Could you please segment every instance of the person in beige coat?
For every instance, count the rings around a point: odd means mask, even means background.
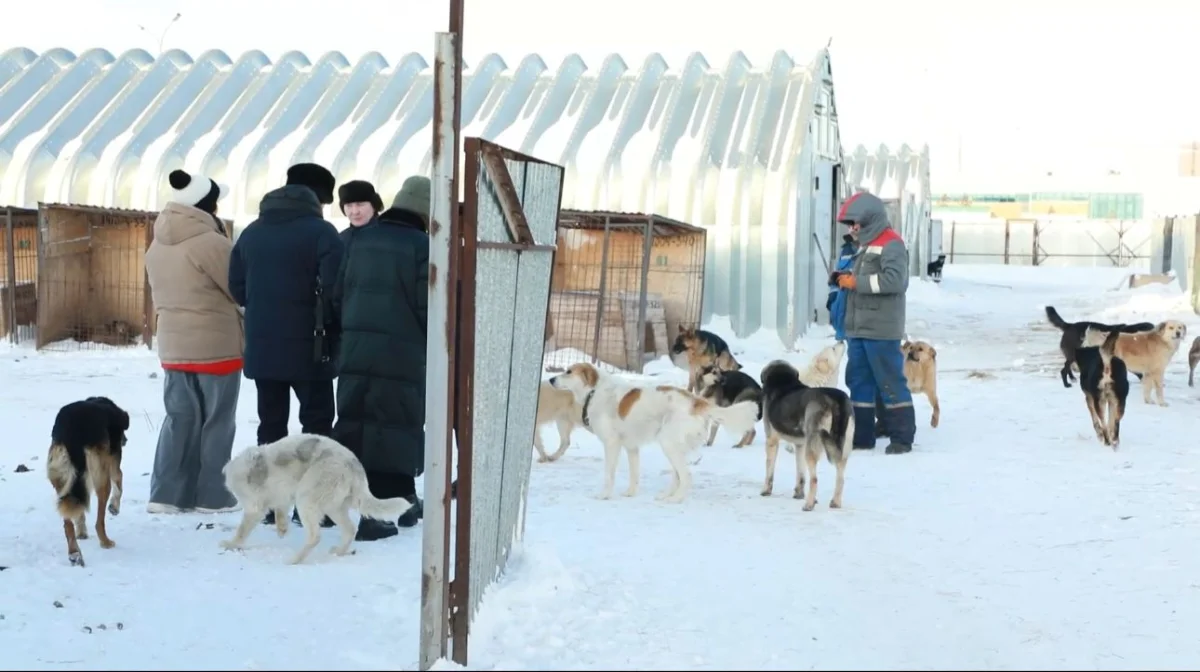
[[[233,244],[216,215],[217,203],[228,191],[210,179],[177,170],[170,173],[171,198],[154,223],[154,238],[145,255],[145,265],[157,317],[157,348],[164,372],[164,403],[166,414],[159,434],[152,474],[149,513],[203,512],[208,513],[236,510],[236,499],[225,489],[222,469],[230,459],[236,431],[236,412],[242,374],[244,340],[242,315],[228,287],[228,271]]]

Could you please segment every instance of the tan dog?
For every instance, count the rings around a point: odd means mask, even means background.
[[[1189,373],[1188,386],[1194,387],[1194,371],[1198,363],[1200,363],[1200,335],[1193,342],[1188,353]]]
[[[1188,331],[1186,325],[1176,320],[1168,320],[1158,324],[1153,331],[1133,334],[1120,334],[1116,344],[1114,355],[1124,361],[1129,371],[1141,374],[1144,402],[1151,403],[1151,389],[1156,392],[1158,405],[1167,406],[1164,396],[1164,377],[1166,368],[1171,358],[1179,348]]]
[[[534,437],[534,445],[538,453],[538,462],[552,462],[562,457],[569,446],[571,433],[576,426],[582,424],[582,409],[571,392],[556,388],[547,381],[543,381],[540,386]],[[556,452],[548,456],[545,452],[540,433],[541,428],[551,422],[555,422],[559,434],[560,444]]]
[[[925,394],[932,407],[931,427],[937,428],[940,420],[940,409],[937,393],[937,377],[936,348],[924,341],[906,341],[900,346],[904,357],[904,372],[910,394]]]

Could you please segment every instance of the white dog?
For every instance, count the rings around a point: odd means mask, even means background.
[[[305,543],[290,564],[301,563],[320,541],[320,522],[327,515],[341,530],[341,543],[330,550],[335,555],[346,555],[357,531],[349,513],[353,508],[366,517],[395,520],[413,505],[402,497],[380,500],[371,495],[362,464],[349,449],[331,438],[309,434],[287,436],[273,443],[249,448],[227,463],[223,470],[226,486],[243,508],[243,518],[233,538],[220,544],[227,549],[239,549],[269,509],[274,511],[277,531],[281,538],[288,532],[289,523],[288,509],[294,504],[308,536]]]
[[[589,364],[579,363],[570,367],[567,372],[549,379],[554,387],[570,391],[581,406],[583,424],[603,442],[605,453],[605,484],[599,499],[611,498],[621,448],[625,448],[629,462],[629,486],[623,495],[634,496],[638,490],[641,446],[653,442],[659,443],[672,468],[672,483],[656,499],[674,502],[684,501],[692,485],[686,458],[688,452],[704,442],[708,420],[715,420],[736,435],[743,435],[755,427],[759,406],[750,400],[723,408],[679,388],[670,386],[638,386],[601,373]]]
[[[807,369],[799,374],[799,378],[807,387],[837,387],[837,382],[840,365],[846,350],[846,345],[844,341],[839,341],[834,344],[824,348],[811,360]]]

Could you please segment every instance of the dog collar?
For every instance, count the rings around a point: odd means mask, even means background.
[[[583,403],[582,412],[582,422],[585,428],[590,429],[588,410],[593,397],[596,391],[593,388],[586,396]]]

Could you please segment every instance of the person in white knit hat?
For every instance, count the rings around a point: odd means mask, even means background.
[[[164,371],[164,403],[166,414],[160,429],[153,468],[148,509],[149,513],[212,512],[236,510],[236,499],[225,489],[222,470],[230,458],[236,431],[236,412],[242,374],[243,336],[242,316],[228,286],[228,271],[233,244],[216,214],[218,202],[227,194],[227,189],[208,178],[177,170],[170,172],[170,198],[154,223],[154,239],[145,254],[145,266],[157,318],[157,349]]]

